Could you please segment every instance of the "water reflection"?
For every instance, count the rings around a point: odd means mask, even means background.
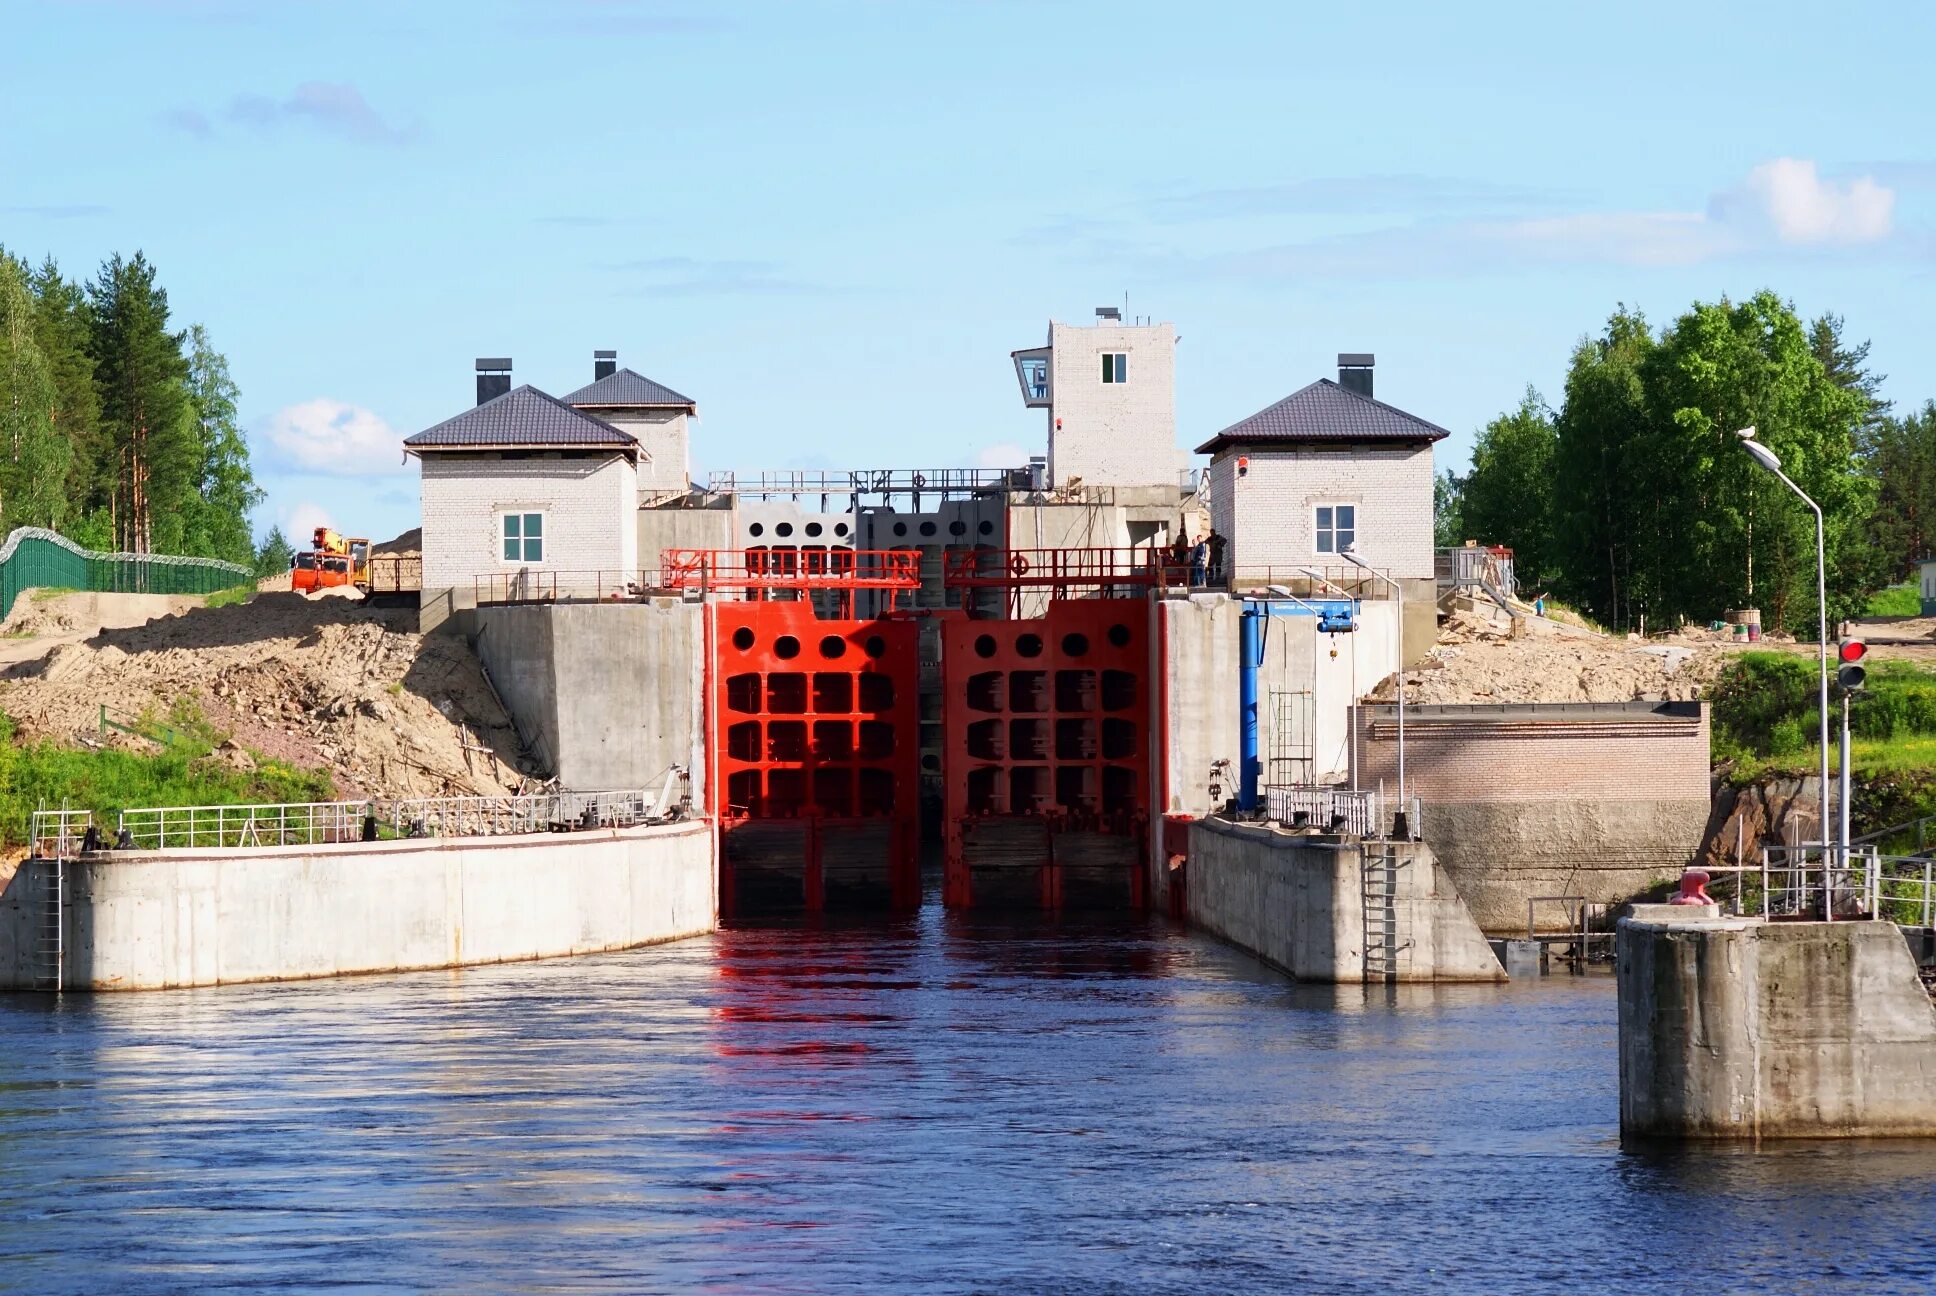
[[[1351,989],[1292,985],[1227,949],[1155,922],[948,915],[932,908],[908,917],[743,930],[623,956],[442,973],[210,991],[0,1002],[0,1286],[64,1290],[867,1291],[1530,1291],[1596,1284],[1627,1290],[1912,1291],[1936,1267],[1936,1149],[1904,1144],[1621,1152],[1616,1141],[1612,985],[1600,977],[1498,987]]]

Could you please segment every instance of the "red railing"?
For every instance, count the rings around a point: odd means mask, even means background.
[[[903,596],[921,588],[919,551],[775,547],[725,550],[701,549],[668,549],[662,552],[660,586],[666,590],[699,592],[756,601],[779,597],[830,596],[833,615],[854,616],[854,593],[860,590],[884,591],[888,611]]]
[[[1160,582],[1164,554],[1149,548],[1064,548],[1058,549],[960,550],[945,554],[944,581],[949,588],[1018,588],[1147,587]]]

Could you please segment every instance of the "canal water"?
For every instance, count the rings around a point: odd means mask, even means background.
[[[622,955],[440,973],[134,995],[0,998],[0,1291],[61,1292],[1248,1292],[1928,1292],[1936,1289],[1936,1149],[1894,1143],[1624,1152],[1616,1141],[1615,993],[1604,975],[1482,988],[1374,990],[1295,986],[1234,951],[1158,920],[1097,923],[959,918],[931,907],[915,916],[823,928],[737,931]]]

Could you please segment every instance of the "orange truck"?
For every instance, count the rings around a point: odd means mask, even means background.
[[[312,550],[295,555],[291,584],[293,590],[306,593],[337,586],[352,586],[367,591],[369,583],[369,564],[370,542],[367,538],[347,538],[327,527],[319,527],[314,530]]]

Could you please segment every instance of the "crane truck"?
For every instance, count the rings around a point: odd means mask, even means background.
[[[313,536],[313,549],[295,555],[291,584],[292,590],[305,593],[331,587],[352,586],[367,592],[369,584],[369,567],[370,541],[366,538],[344,537],[329,527],[316,527]]]

